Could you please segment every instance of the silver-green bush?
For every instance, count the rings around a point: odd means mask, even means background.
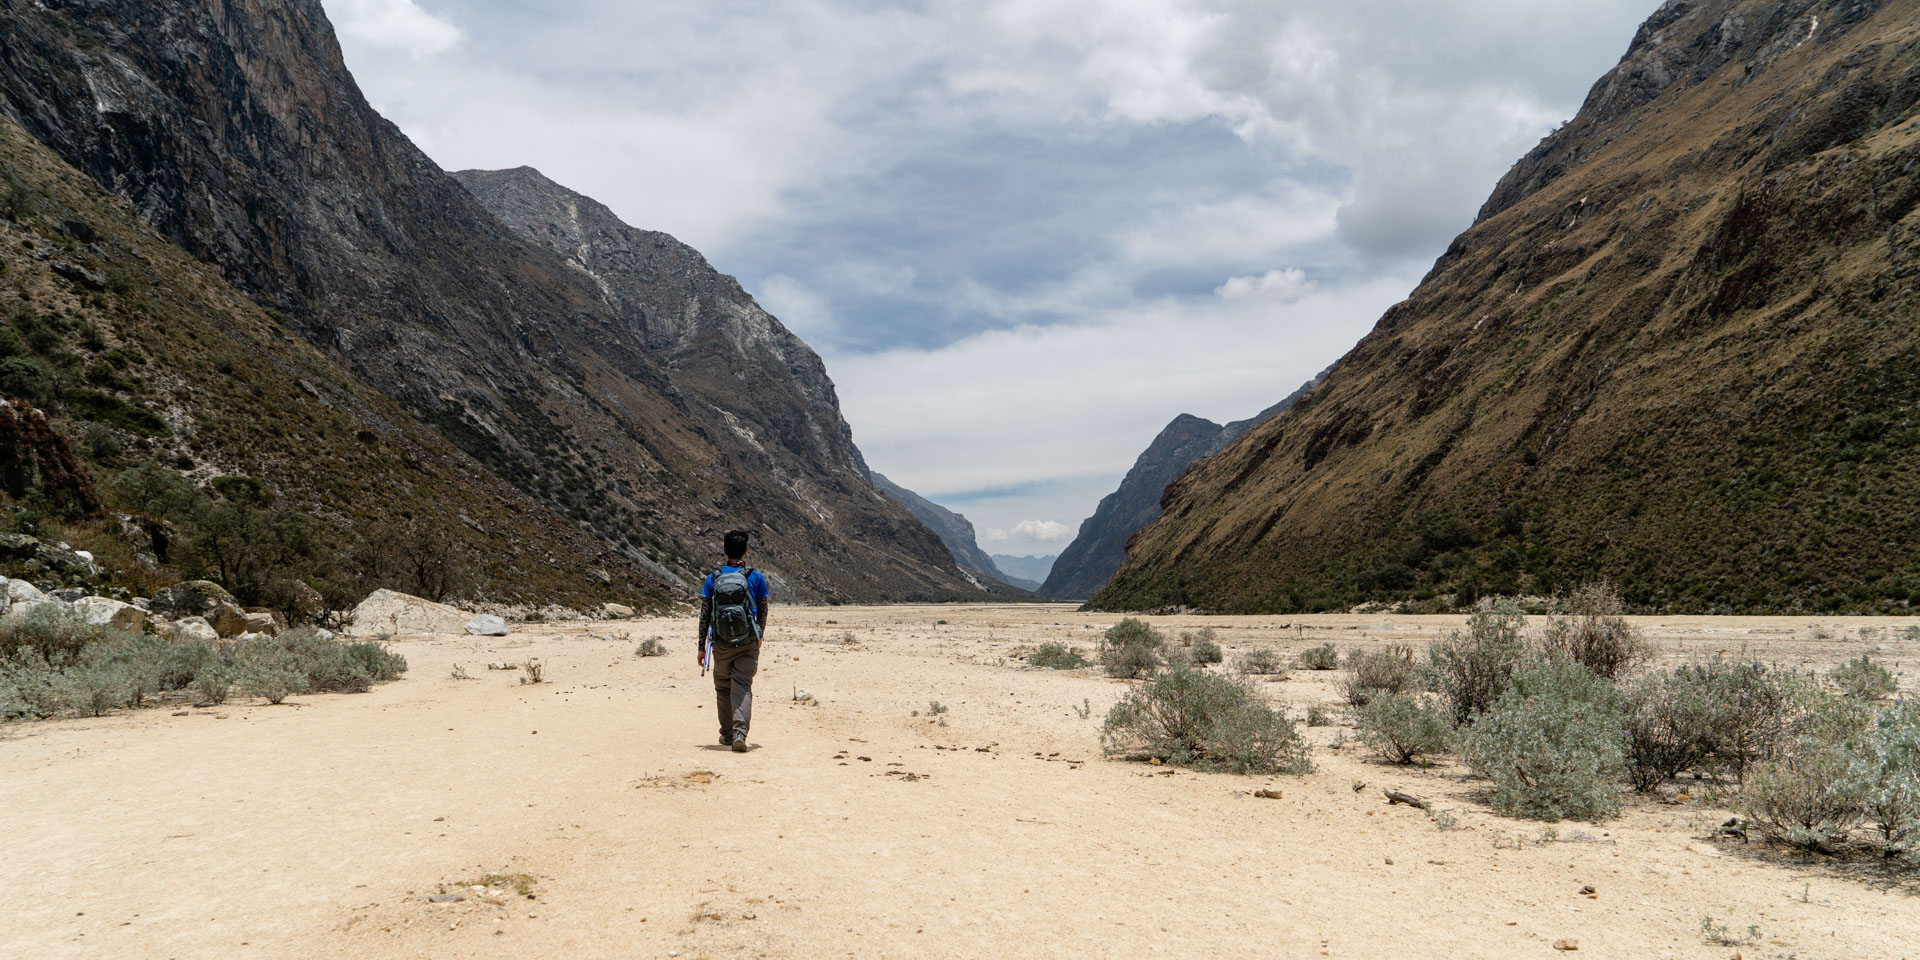
[[[1285,664],[1279,653],[1271,648],[1259,647],[1248,651],[1239,659],[1236,665],[1240,672],[1251,675],[1279,675],[1285,673]]]
[[[1682,670],[1641,675],[1621,687],[1626,720],[1626,747],[1627,779],[1637,792],[1647,793],[1707,759],[1719,733],[1717,726],[1726,711],[1711,699],[1708,687],[1691,679],[1692,675]]]
[[[1872,716],[1857,702],[1810,683],[1795,683],[1782,718],[1785,735],[1768,757],[1752,765],[1744,784],[1739,807],[1767,838],[1812,851],[1831,851],[1842,845],[1864,814],[1862,783],[1853,777],[1853,758],[1848,744],[1864,732]]]
[[[1440,696],[1455,726],[1467,724],[1498,700],[1530,651],[1524,633],[1525,617],[1515,602],[1506,598],[1488,598],[1477,603],[1464,631],[1455,631],[1429,645],[1427,670],[1429,687]]]
[[[1224,652],[1217,638],[1217,633],[1212,627],[1204,628],[1191,638],[1191,644],[1188,654],[1190,662],[1196,665],[1215,664],[1224,662]]]
[[[1609,679],[1617,679],[1649,654],[1649,649],[1639,634],[1623,617],[1624,605],[1612,584],[1602,582],[1579,587],[1562,606],[1562,612],[1549,617],[1540,644],[1548,655],[1572,660],[1586,666],[1597,675]]]
[[[1163,663],[1161,652],[1165,644],[1165,638],[1147,622],[1133,618],[1126,618],[1104,632],[1097,655],[1101,665],[1108,676],[1119,678],[1134,678],[1149,675]]]
[[[1546,820],[1577,819],[1597,821],[1615,814],[1620,806],[1619,781],[1624,770],[1622,708],[1613,686],[1580,664],[1558,659],[1512,675],[1492,705],[1461,735],[1461,754],[1471,768],[1494,783],[1493,806],[1507,814]]]
[[[1339,665],[1339,655],[1332,643],[1326,643],[1303,651],[1296,655],[1295,660],[1296,667],[1307,670],[1326,671],[1337,669]]]
[[[1864,653],[1857,659],[1848,661],[1828,673],[1828,679],[1846,695],[1869,702],[1882,700],[1896,692],[1898,687],[1895,676],[1883,666],[1872,661],[1869,655]]]
[[[1920,700],[1892,704],[1878,712],[1872,725],[1855,740],[1848,776],[1850,792],[1858,797],[1863,816],[1887,856],[1920,852]]]
[[[1416,688],[1418,675],[1413,648],[1409,645],[1395,643],[1376,648],[1352,651],[1347,658],[1348,677],[1345,682],[1345,697],[1352,706],[1362,707],[1378,696],[1402,694]]]
[[[649,637],[636,648],[635,655],[642,658],[664,656],[668,651],[664,644],[659,638]]]
[[[1312,768],[1305,741],[1285,716],[1267,705],[1252,682],[1240,676],[1208,672],[1176,664],[1131,691],[1108,712],[1103,729],[1103,747],[1109,755],[1140,754],[1179,766],[1239,773],[1306,773]]]
[[[1039,668],[1055,670],[1069,670],[1082,668],[1088,665],[1088,661],[1062,643],[1048,642],[1040,645],[1028,658],[1028,663]]]
[[[270,639],[253,639],[241,642],[234,654],[234,669],[239,690],[245,695],[260,697],[273,704],[282,703],[290,694],[307,692],[308,684],[307,675],[296,656],[282,645]]]
[[[1390,762],[1403,764],[1426,760],[1450,749],[1454,730],[1447,717],[1423,701],[1403,693],[1383,693],[1374,697],[1358,709],[1360,739],[1365,745]]]

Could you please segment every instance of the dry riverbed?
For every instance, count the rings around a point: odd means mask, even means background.
[[[1098,723],[1127,685],[1096,675],[1023,669],[1016,651],[1051,639],[1090,651],[1110,617],[1061,606],[780,608],[760,674],[752,753],[737,756],[716,746],[711,689],[694,664],[687,620],[530,625],[507,638],[403,637],[410,673],[365,695],[296,697],[286,705],[243,704],[0,727],[1,956],[154,958],[337,957],[1281,957],[1920,958],[1920,882],[1878,875],[1868,864],[1809,861],[1710,836],[1729,811],[1700,787],[1630,801],[1623,817],[1600,825],[1510,820],[1485,808],[1485,786],[1458,767],[1394,768],[1369,759],[1342,725],[1306,729],[1320,769],[1307,777],[1240,778],[1102,760]],[[1870,648],[1915,691],[1920,644],[1901,635],[1920,620],[1672,617],[1639,620],[1669,659],[1726,654],[1823,669]],[[1151,619],[1170,632],[1216,626],[1231,662],[1246,650],[1427,640],[1460,618],[1374,616]],[[1265,689],[1298,720],[1311,704],[1336,704],[1340,674],[1295,672]],[[543,660],[546,682],[531,686],[487,663]],[[1428,797],[1448,820],[1385,802],[1383,787]],[[1759,936],[1739,946],[1708,944],[1701,931],[1708,915],[1736,937]],[[668,657],[634,657],[638,641],[662,636]]]

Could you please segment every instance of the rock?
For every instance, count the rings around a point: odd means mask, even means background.
[[[313,636],[317,639],[323,641],[329,641],[334,639],[338,636],[335,632],[322,628],[313,628]]]
[[[212,643],[220,639],[218,632],[202,617],[187,617],[166,625],[162,635],[177,641],[196,641]]]
[[[222,604],[231,605],[237,610],[238,604],[234,597],[224,588],[217,584],[206,580],[185,581],[156,591],[150,601],[149,609],[157,615],[169,618],[194,617],[206,617]]]
[[[255,641],[268,641],[274,639],[271,635],[263,633],[253,632],[244,632],[234,638],[237,642],[244,643]]]
[[[465,896],[460,894],[435,894],[427,896],[429,901],[435,903],[456,903],[464,901]]]
[[[92,243],[96,239],[97,234],[93,227],[84,221],[70,218],[61,221],[61,229],[69,235],[82,243]]]
[[[8,559],[25,560],[33,557],[41,543],[37,538],[23,534],[0,534],[0,556]]]
[[[276,617],[270,612],[250,612],[244,614],[246,632],[264,634],[270,636],[277,635],[280,631],[280,626]]]
[[[616,603],[605,603],[602,608],[602,614],[606,617],[616,619],[628,619],[634,617],[635,611],[629,606]]]
[[[249,631],[249,626],[246,613],[236,604],[227,603],[218,605],[204,617],[221,637],[234,637]]]
[[[1283,798],[1282,791],[1271,789],[1261,789],[1254,791],[1254,796],[1265,799],[1271,799],[1278,800]]]
[[[87,590],[80,588],[67,588],[53,591],[52,597],[70,604],[90,596]]]
[[[291,583],[294,612],[303,620],[310,621],[327,612],[327,604],[323,596],[316,590],[303,581],[296,580]]]
[[[480,615],[474,617],[464,625],[464,629],[467,634],[479,636],[506,636],[509,632],[508,626],[502,618],[492,615]]]
[[[99,274],[66,260],[57,260],[49,264],[53,272],[77,284],[93,290],[104,290],[107,284],[105,278]]]
[[[129,604],[102,597],[83,597],[74,602],[75,608],[86,622],[95,626],[104,626],[130,633],[141,633],[145,627],[148,617],[147,612]]]
[[[382,634],[457,634],[462,632],[473,615],[452,607],[394,591],[382,589],[371,594],[353,610],[346,634],[353,637],[370,637]]]
[[[92,576],[98,573],[98,567],[89,559],[65,546],[47,543],[43,541],[35,549],[32,560],[52,571]]]
[[[1552,946],[1554,950],[1566,952],[1575,951],[1579,949],[1577,940],[1567,939],[1560,939],[1553,942]]]
[[[150,599],[143,597],[135,597],[129,601],[130,605],[134,606],[144,611],[150,611]]]
[[[48,597],[30,600],[16,600],[10,604],[4,616],[4,620],[13,621],[23,619],[30,616],[43,609],[58,612],[71,611],[71,606],[61,601]]]

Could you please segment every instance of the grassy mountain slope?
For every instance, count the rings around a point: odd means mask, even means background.
[[[659,584],[624,558],[493,475],[222,280],[217,268],[197,261],[138,219],[128,204],[68,165],[10,121],[0,116],[0,358],[0,394],[44,408],[109,509],[139,510],[113,481],[124,472],[145,466],[203,485],[241,477],[260,481],[274,498],[277,517],[297,511],[317,519],[320,550],[347,565],[406,540],[432,541],[453,555],[472,559],[474,575],[491,596],[577,603],[616,599],[658,608],[666,598]],[[0,496],[44,529],[123,565],[123,586],[144,593],[169,571],[137,564],[111,514],[85,519],[27,479]],[[364,571],[343,568],[337,587],[351,595]],[[175,568],[174,576],[206,572]]]
[[[1409,299],[1390,310],[1308,401],[1186,473],[1167,489],[1162,520],[1136,537],[1125,565],[1094,603],[1109,608],[1183,605],[1216,610],[1322,610],[1406,598],[1433,605],[1483,592],[1549,592],[1590,578],[1613,578],[1631,603],[1669,611],[1901,610],[1920,590],[1920,351],[1914,256],[1920,230],[1920,2],[1675,0],[1646,22],[1623,61],[1595,86],[1580,114],[1521,161]]]

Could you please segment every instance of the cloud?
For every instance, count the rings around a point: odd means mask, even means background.
[[[339,32],[347,39],[402,50],[416,58],[445,53],[460,42],[461,31],[450,22],[426,11],[412,0],[335,0],[331,5]]]
[[[1030,543],[1065,543],[1073,538],[1074,530],[1063,524],[1049,520],[1023,520],[1013,525],[1012,529],[988,529],[982,535],[983,541],[995,543],[1017,542]]]
[[[457,25],[411,0],[323,0],[369,99],[448,168],[531,166],[607,204],[633,225],[670,232],[700,249],[823,353],[862,451],[877,468],[916,491],[965,491],[966,512],[984,529],[1013,533],[1032,517],[1085,517],[1166,422],[1181,411],[1229,421],[1265,408],[1336,358],[1417,281],[1516,158],[1575,110],[1590,83],[1615,62],[1654,0],[1541,4],[1536,0],[972,0],[672,3],[667,0],[462,0]]]

